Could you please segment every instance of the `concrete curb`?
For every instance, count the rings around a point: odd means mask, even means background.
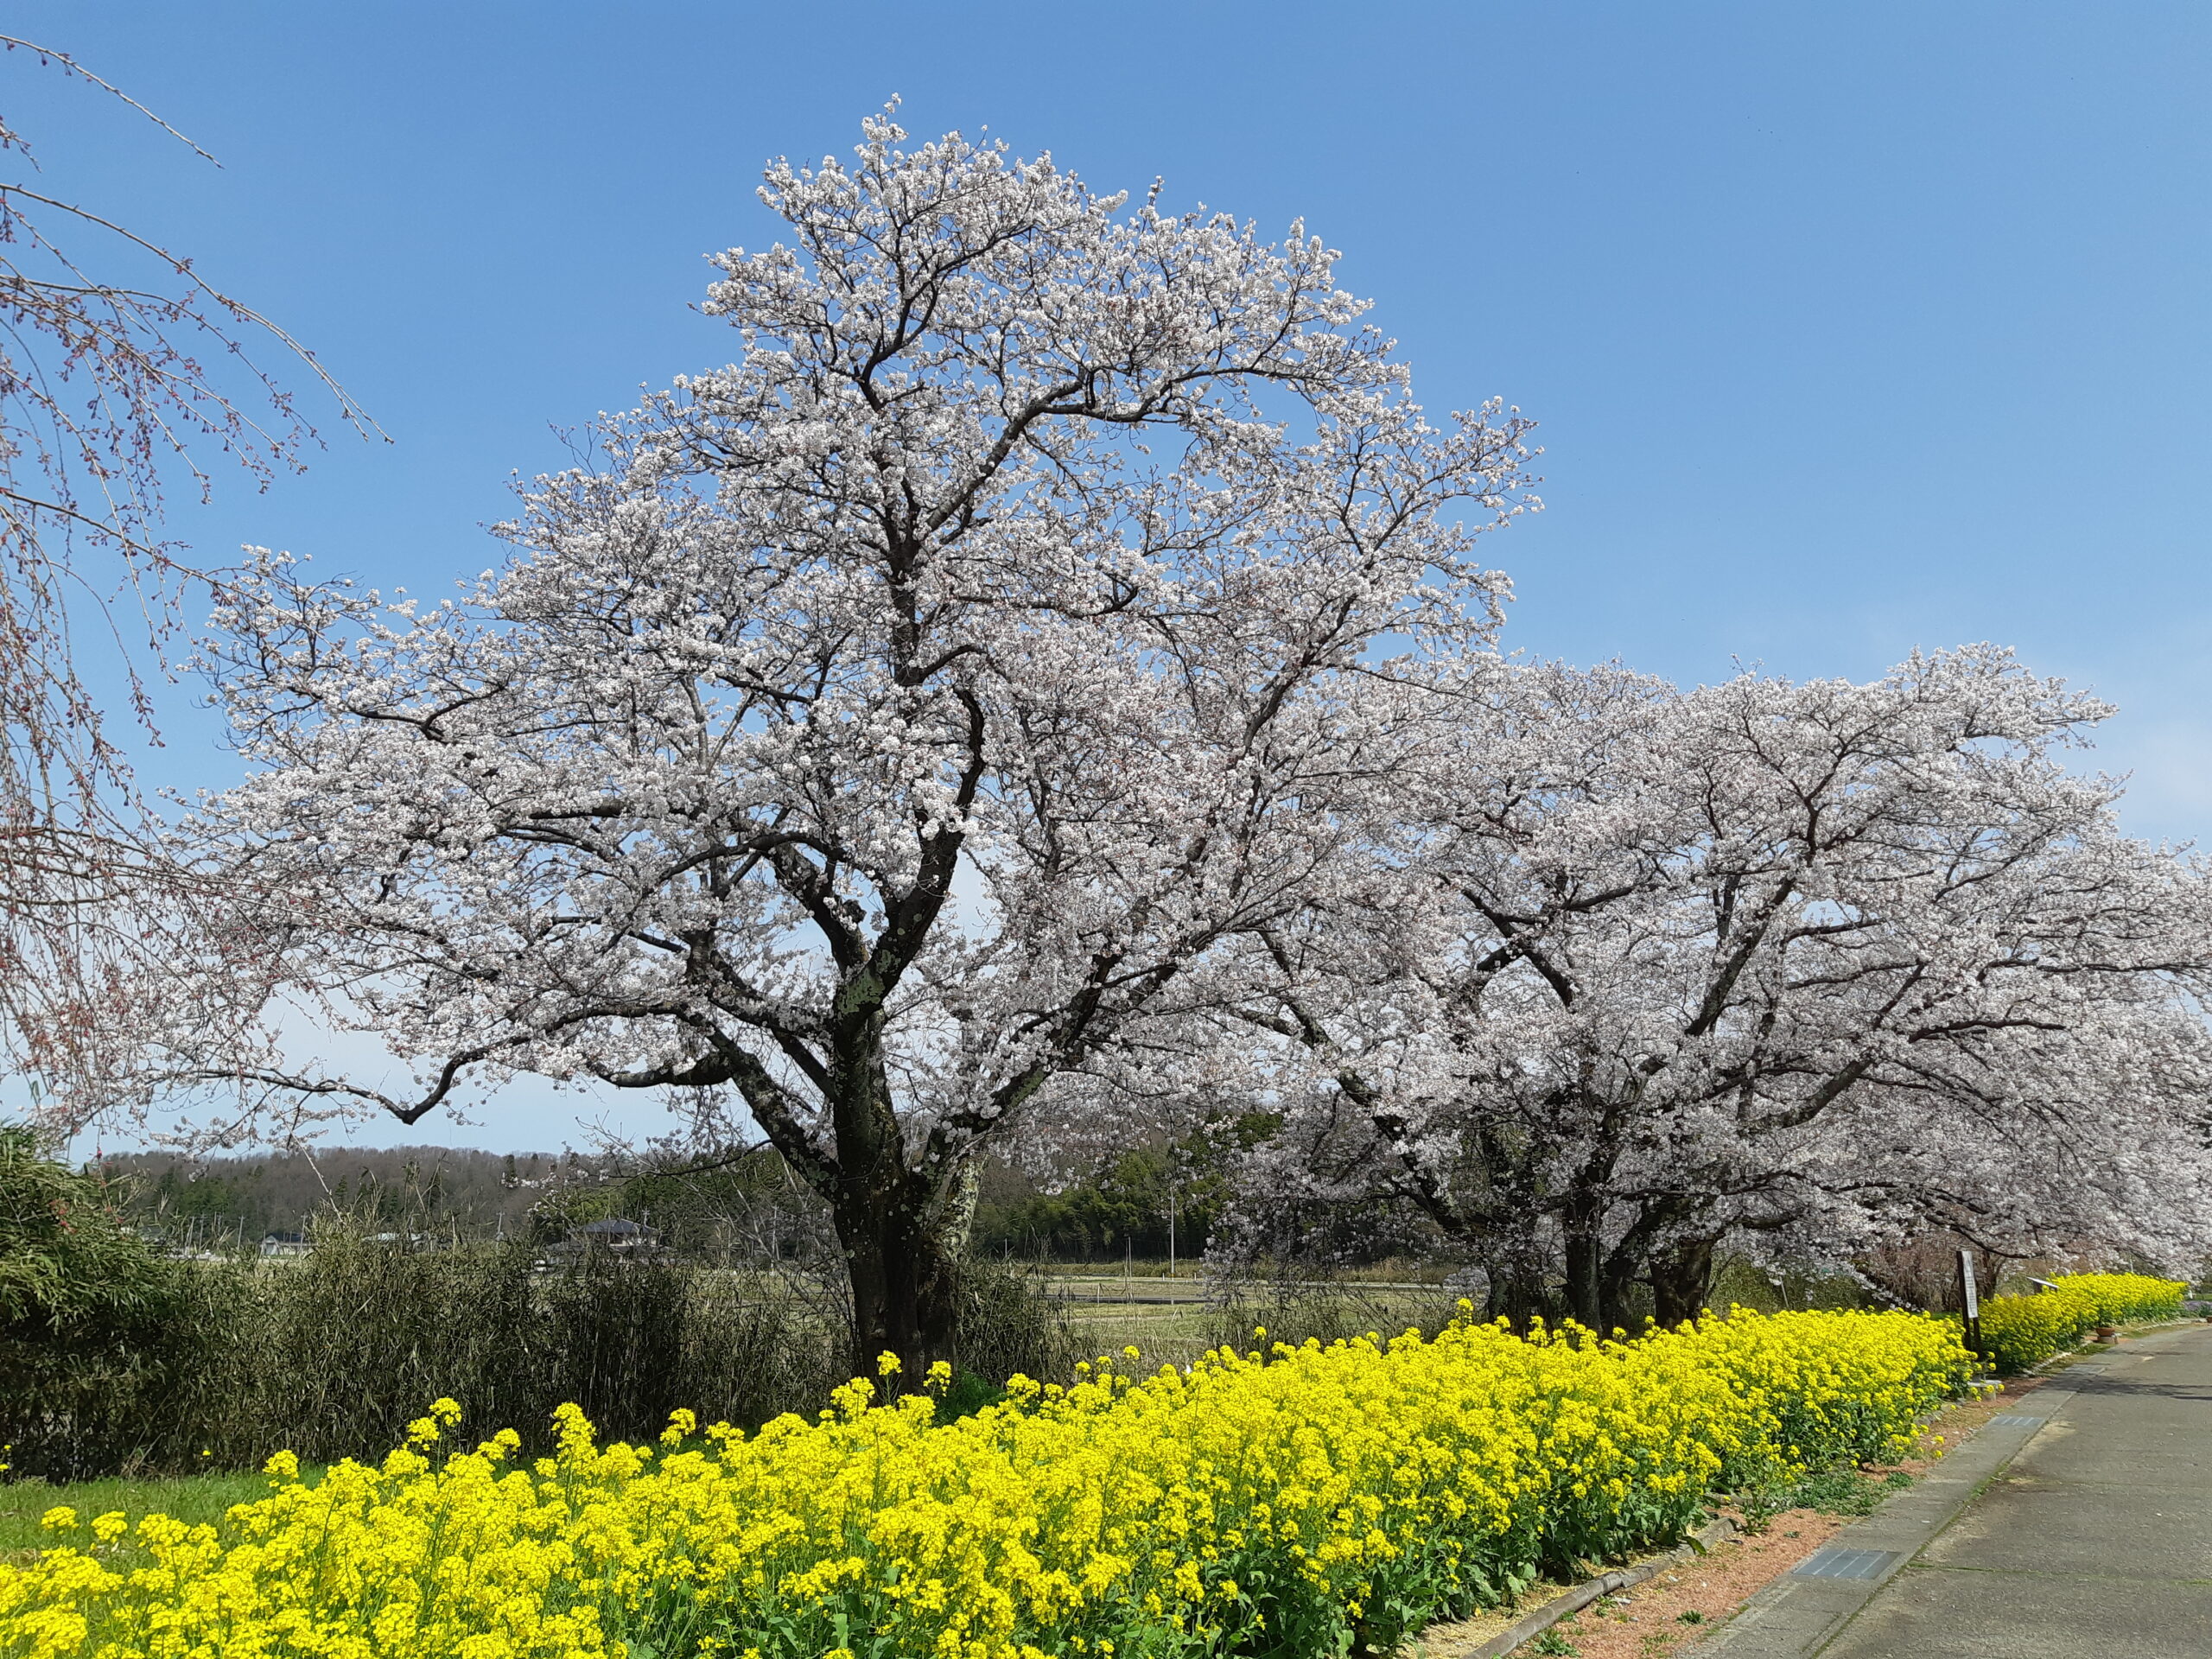
[[[1914,1484],[1884,1502],[1872,1515],[1843,1529],[1828,1541],[1827,1549],[1876,1552],[1891,1557],[1870,1578],[1808,1577],[1800,1569],[1783,1573],[1755,1593],[1729,1622],[1690,1651],[1700,1659],[1801,1659],[1814,1653],[1956,1516],[2040,1431],[2050,1411],[2074,1391],[2050,1383],[2035,1392],[2034,1424],[1987,1425]]]
[[[1642,1582],[1666,1568],[1695,1558],[1735,1534],[1734,1522],[1723,1516],[1693,1535],[1695,1542],[1685,1542],[1668,1553],[1637,1561],[1582,1583],[1540,1606],[1509,1627],[1474,1647],[1461,1647],[1453,1637],[1458,1621],[1430,1624],[1402,1650],[1426,1659],[1499,1659],[1523,1643],[1605,1596]]]

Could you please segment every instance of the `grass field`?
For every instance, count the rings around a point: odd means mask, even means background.
[[[52,1539],[41,1527],[41,1517],[52,1508],[64,1504],[74,1510],[81,1522],[111,1511],[122,1510],[134,1522],[146,1513],[161,1512],[193,1524],[219,1521],[231,1506],[265,1497],[270,1489],[267,1478],[257,1473],[218,1473],[202,1477],[138,1479],[115,1478],[56,1485],[41,1480],[0,1481],[0,1560],[41,1548]],[[320,1470],[303,1470],[310,1480],[320,1477]]]
[[[1140,1349],[1144,1363],[1188,1363],[1217,1343],[1250,1345],[1254,1323],[1270,1325],[1271,1335],[1349,1337],[1371,1329],[1390,1335],[1412,1325],[1434,1325],[1451,1316],[1452,1303],[1441,1287],[1401,1281],[1382,1283],[1336,1282],[1271,1314],[1264,1306],[1242,1305],[1230,1309],[1211,1299],[1213,1287],[1192,1279],[1103,1273],[1087,1274],[1056,1268],[1040,1282],[1077,1342],[1091,1352],[1120,1352],[1128,1345]],[[1274,1330],[1286,1321],[1296,1330]]]

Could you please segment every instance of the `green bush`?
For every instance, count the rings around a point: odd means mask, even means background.
[[[401,1439],[427,1399],[454,1397],[480,1439],[508,1424],[550,1445],[553,1408],[575,1401],[613,1434],[649,1437],[680,1403],[743,1425],[814,1408],[842,1377],[842,1335],[753,1277],[673,1261],[588,1252],[546,1271],[527,1245],[376,1237],[366,1224],[327,1218],[305,1257],[265,1262],[168,1260],[147,1247],[104,1205],[99,1181],[38,1157],[23,1137],[0,1137],[0,1436],[12,1474],[73,1481],[106,1475],[250,1467],[285,1446],[317,1463],[365,1454]],[[1012,1344],[1025,1355],[1037,1350],[1033,1330]]]
[[[123,1222],[104,1181],[41,1154],[29,1129],[0,1125],[0,1439],[15,1472],[67,1478],[137,1467],[177,1453],[178,1424],[198,1421],[219,1407],[210,1376],[238,1326],[244,1291],[239,1279],[206,1264],[176,1262],[157,1254]]]

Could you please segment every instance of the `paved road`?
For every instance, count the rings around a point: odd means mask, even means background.
[[[2212,1655],[2212,1325],[2122,1345],[2095,1375],[2065,1374],[2073,1392],[1984,1491],[1819,1650],[1821,1659],[2204,1659]],[[2018,1408],[2028,1413],[2052,1389],[2028,1394]]]

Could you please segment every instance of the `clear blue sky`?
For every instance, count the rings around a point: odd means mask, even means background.
[[[1842,3],[870,5],[125,3],[15,6],[7,29],[79,54],[219,156],[219,172],[96,93],[16,57],[0,63],[8,114],[38,143],[49,183],[177,246],[315,347],[396,441],[372,447],[338,435],[308,474],[258,497],[234,486],[177,524],[211,559],[249,541],[314,553],[318,565],[429,592],[497,557],[478,526],[505,512],[507,475],[558,463],[552,431],[731,353],[723,330],[694,314],[709,251],[774,238],[753,192],[763,157],[849,152],[861,116],[897,92],[917,134],[988,126],[1025,153],[1047,148],[1101,188],[1147,185],[1281,228],[1295,214],[1344,251],[1347,285],[1374,296],[1433,407],[1503,396],[1541,421],[1548,512],[1489,543],[1519,589],[1508,639],[1527,651],[1712,679],[1740,658],[1787,674],[1872,676],[1911,649],[1990,639],[2122,704],[2097,760],[2136,774],[2126,820],[2139,834],[2192,839],[2212,829],[2212,539],[2203,505],[2212,425],[2212,6]],[[150,777],[184,786],[226,781],[234,765],[180,692]],[[470,1138],[499,1146],[556,1143],[569,1111],[529,1090]]]

